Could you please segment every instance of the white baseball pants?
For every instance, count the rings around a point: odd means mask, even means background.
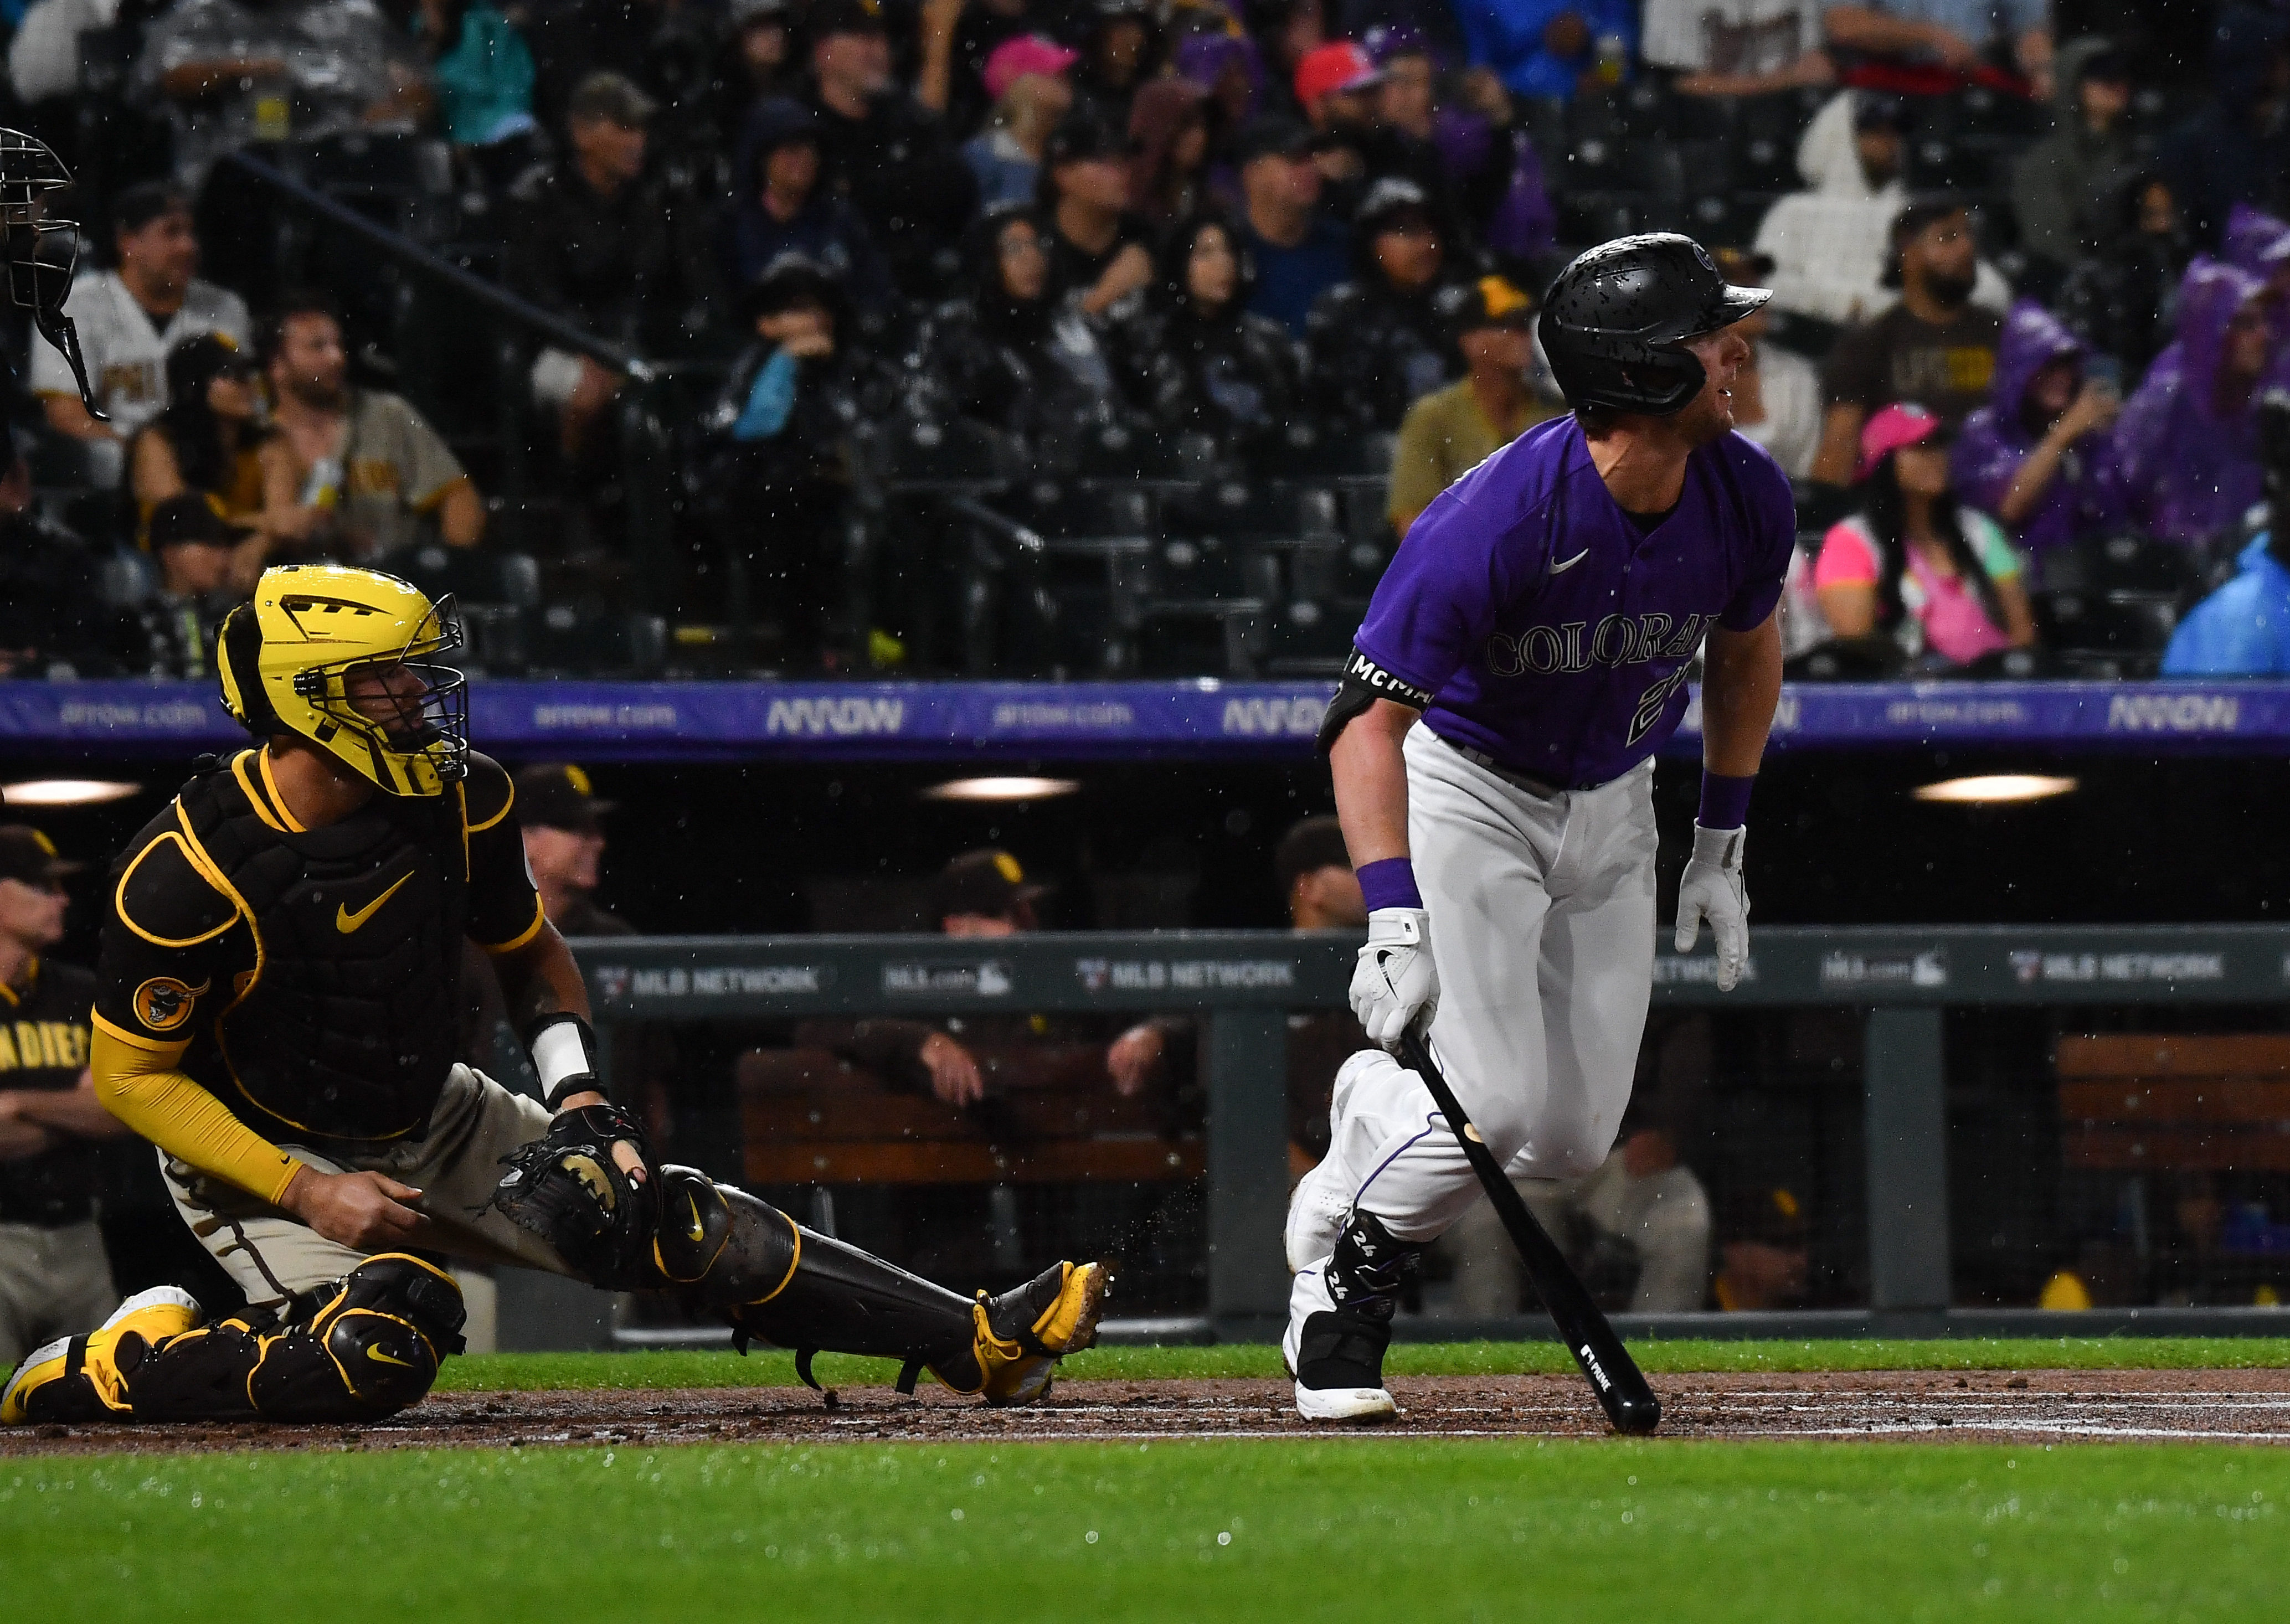
[[[1597,790],[1540,795],[1469,760],[1421,725],[1405,739],[1411,847],[1441,988],[1429,1045],[1459,1102],[1513,1179],[1561,1180],[1591,1173],[1606,1159],[1629,1099],[1650,996],[1654,936],[1656,838],[1650,762]],[[1435,1239],[1482,1196],[1475,1174],[1419,1078],[1394,1065],[1367,1068],[1339,1099],[1328,1176],[1306,1179],[1296,1198],[1371,1212],[1400,1240]],[[1304,1231],[1322,1229],[1298,1210]]]

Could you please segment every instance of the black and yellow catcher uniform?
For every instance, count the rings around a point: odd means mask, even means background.
[[[113,864],[96,998],[93,1069],[105,1103],[156,1145],[180,1213],[257,1308],[211,1325],[188,1294],[166,1291],[131,1300],[104,1327],[34,1353],[0,1398],[0,1421],[215,1418],[372,1419],[419,1399],[460,1341],[460,1293],[436,1254],[555,1270],[612,1288],[672,1290],[721,1314],[737,1334],[812,1350],[891,1356],[992,1402],[1026,1402],[1045,1390],[1057,1357],[1091,1340],[1106,1278],[1102,1266],[1063,1264],[1002,1297],[967,1300],[797,1224],[764,1203],[685,1167],[630,1175],[613,1164],[614,1143],[643,1144],[634,1121],[608,1105],[552,1108],[596,1087],[586,1025],[571,1012],[544,1016],[527,1034],[550,1104],[512,1094],[454,1060],[462,940],[505,957],[563,952],[526,873],[508,774],[468,748],[460,723],[460,675],[433,662],[457,644],[449,608],[372,571],[282,566],[226,624],[220,653],[227,703],[264,745],[207,764]],[[420,1189],[421,1251],[371,1252],[322,1236],[281,1205],[303,1172],[376,1172]],[[313,828],[299,824],[272,769],[277,749],[319,750],[380,790],[348,814]],[[420,675],[419,699],[374,700],[376,671],[412,693],[407,670]]]

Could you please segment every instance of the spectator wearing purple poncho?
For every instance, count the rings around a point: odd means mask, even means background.
[[[1953,483],[1966,501],[1996,517],[2020,550],[2037,558],[2081,539],[2118,532],[2130,524],[2127,491],[2111,428],[2122,406],[2119,398],[2103,381],[2085,378],[2086,345],[2036,301],[2024,299],[2014,306],[2001,329],[1990,402],[1969,415],[1950,453]]]
[[[2230,530],[2258,499],[2262,485],[2256,429],[2257,388],[2274,363],[2278,342],[2261,280],[2206,256],[2197,256],[2182,284],[2178,303],[2176,365],[2157,364],[2125,409],[2116,430],[2134,516],[2160,538],[2192,546]]]
[[[2278,340],[2266,386],[2290,388],[2290,342],[2278,341],[2290,333],[2290,223],[2245,204],[2237,204],[2231,212],[2224,237],[2223,256],[2227,262],[2265,282]]]

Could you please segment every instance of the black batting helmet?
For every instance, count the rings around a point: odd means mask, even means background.
[[[1742,320],[1772,297],[1769,290],[1729,285],[1703,246],[1681,234],[1655,233],[1621,237],[1584,252],[1563,270],[1549,287],[1538,328],[1542,347],[1569,405],[1654,415],[1674,414],[1693,399],[1706,380],[1703,368],[1683,342]]]

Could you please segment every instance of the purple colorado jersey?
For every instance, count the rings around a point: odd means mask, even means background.
[[[1795,537],[1794,508],[1788,478],[1764,449],[1733,433],[1692,452],[1680,502],[1666,520],[1644,535],[1617,505],[1594,468],[1580,426],[1570,414],[1533,428],[1442,492],[1410,530],[1373,595],[1356,642],[1360,652],[1395,676],[1435,696],[1423,718],[1436,734],[1514,770],[1570,789],[1611,781],[1653,753],[1677,726],[1685,708],[1685,670],[1712,623],[1742,632],[1760,626],[1777,604]]]

